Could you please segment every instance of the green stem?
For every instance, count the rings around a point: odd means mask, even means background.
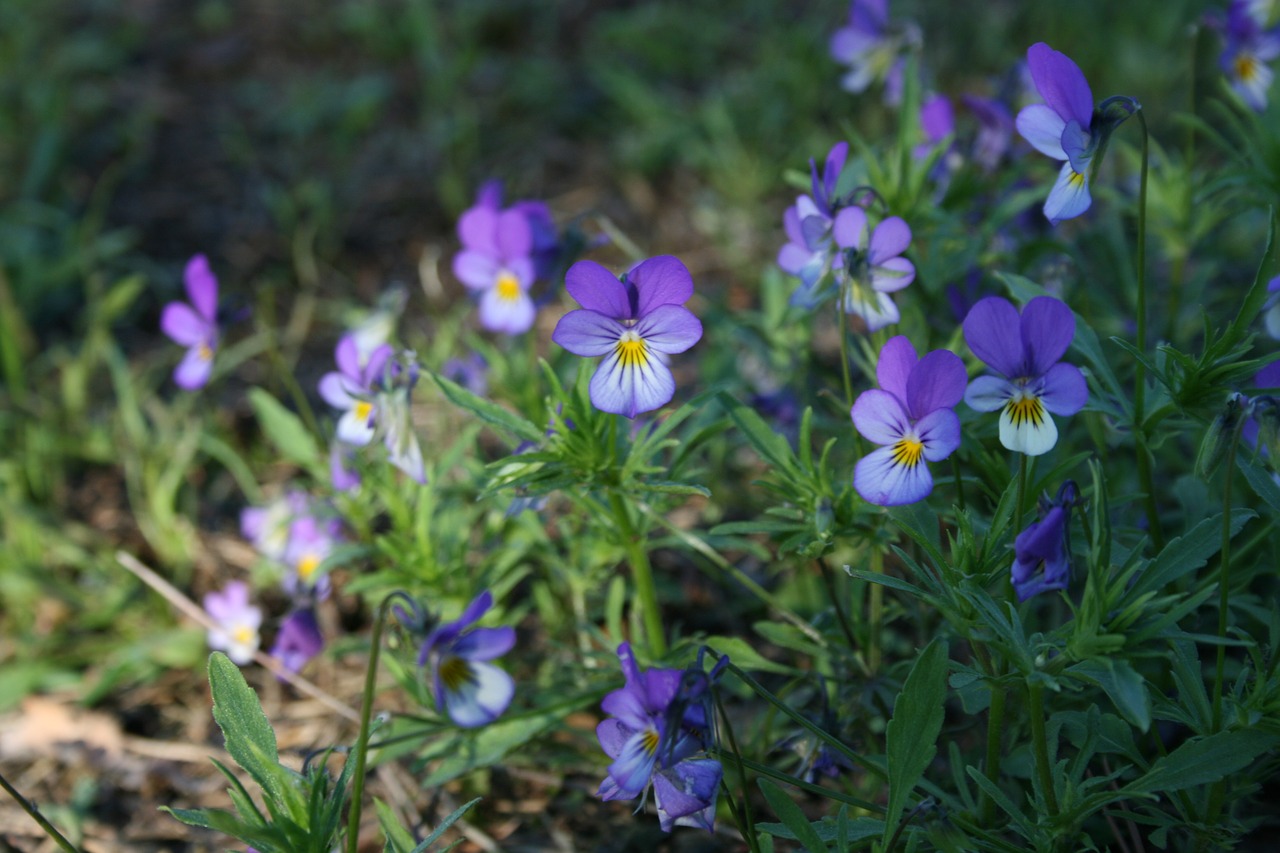
[[[985,774],[992,785],[998,785],[1002,752],[1001,747],[1001,737],[1003,732],[1006,691],[996,682],[1000,675],[997,664],[992,660],[984,645],[974,644],[974,651],[991,679],[990,688],[991,694],[988,715],[988,723],[986,748]],[[995,800],[984,792],[980,795],[980,809],[982,824],[988,826],[995,820]]]
[[[667,651],[653,574],[646,549],[632,523],[630,513],[620,492],[610,491],[610,503],[623,543],[631,569],[640,605],[650,657],[655,660],[663,658]]]
[[[961,470],[958,455],[953,453],[951,459],[955,481],[957,500],[957,504],[959,511],[964,512],[966,508],[964,490],[961,475]]]
[[[879,670],[881,659],[880,637],[882,628],[884,604],[882,584],[872,583],[869,592],[869,619],[867,643],[867,667],[873,675]],[[871,559],[871,572],[875,574],[884,574],[883,552],[873,544]]]
[[[359,831],[372,708],[376,683],[378,661],[382,636],[388,604],[392,596],[388,596],[380,603],[375,619],[371,641],[371,648],[362,700],[360,727],[356,748],[356,763],[353,775],[352,800],[348,819],[347,846],[348,853],[358,853]]]
[[[1028,458],[1026,454],[1019,454],[1019,464],[1018,479],[1013,517],[1013,529],[1015,538],[1021,532],[1028,474]]]
[[[1036,770],[1050,816],[1056,816],[1059,809],[1049,761],[1045,725],[1044,700],[1043,696],[1044,686],[1037,682],[1028,684],[1031,736]]]
[[[840,602],[840,597],[834,581],[833,573],[825,560],[820,557],[816,560],[836,614],[838,623],[849,645],[851,651],[856,650],[857,644],[852,627],[849,622],[845,611]]]
[[[69,853],[79,853],[78,849],[69,841],[48,821],[34,804],[29,801],[19,792],[0,773],[0,786],[32,817],[45,833],[51,837],[61,848]]]
[[[754,820],[750,805],[750,799],[747,789],[747,779],[742,757],[729,717],[725,712],[722,700],[717,692],[715,696],[715,703],[720,717],[721,723],[727,736],[732,754],[737,768],[739,779],[742,786],[742,805],[740,830],[753,852],[757,851],[757,845],[755,841]],[[738,810],[734,808],[735,818]]]
[[[848,345],[848,319],[842,305],[837,304],[837,308],[839,332],[839,343],[842,378],[846,404],[851,411],[854,402],[849,364]]]
[[[1231,494],[1236,455],[1242,428],[1238,424],[1233,431],[1225,463],[1223,497],[1222,536],[1219,575],[1219,607],[1217,633],[1219,640],[1225,639],[1229,612],[1231,545]],[[1212,714],[1212,732],[1221,731],[1226,645],[1219,643],[1217,647]]]
[[[1138,361],[1135,370],[1134,423],[1138,469],[1149,533],[1156,551],[1162,550],[1165,543],[1155,499],[1155,492],[1150,454],[1146,444],[1145,400],[1146,396],[1146,368],[1142,361]],[[1149,136],[1144,112],[1140,109],[1136,112],[1142,131],[1141,163],[1137,223],[1137,265],[1136,348],[1145,356],[1147,352],[1147,301],[1146,246],[1149,153]]]

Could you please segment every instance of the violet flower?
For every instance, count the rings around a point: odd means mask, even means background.
[[[300,672],[307,662],[321,652],[325,644],[313,607],[304,606],[290,612],[280,626],[270,654],[288,670],[295,673]]]
[[[232,581],[220,592],[207,593],[203,600],[204,609],[218,626],[208,631],[207,641],[210,648],[217,651],[224,651],[233,662],[242,666],[251,661],[260,644],[259,630],[262,620],[261,609],[250,605],[248,585],[238,581]]]
[[[1015,557],[1011,570],[1011,581],[1020,602],[1042,592],[1066,589],[1070,575],[1070,555],[1068,538],[1071,508],[1077,500],[1076,484],[1068,480],[1061,488],[1055,501],[1041,501],[1040,518],[1017,535],[1015,542]]]
[[[374,400],[375,392],[382,379],[393,350],[390,345],[382,344],[373,349],[366,360],[362,364],[356,337],[347,333],[339,341],[335,349],[335,360],[339,370],[324,374],[319,384],[319,392],[328,404],[343,411],[338,422],[336,433],[338,440],[355,445],[367,445],[374,436],[378,412]]]
[[[331,485],[338,492],[357,493],[362,483],[361,473],[352,466],[355,456],[355,450],[353,446],[340,441],[333,441],[330,447],[330,471]]]
[[[854,488],[863,499],[882,507],[915,503],[931,494],[933,480],[925,461],[938,462],[948,458],[961,444],[960,422],[953,408],[964,396],[966,373],[962,361],[948,350],[935,350],[918,359],[914,347],[905,336],[895,336],[882,348],[877,366],[878,388],[861,393],[851,409],[851,417],[860,435],[881,447],[857,462],[854,475]]]
[[[590,381],[589,391],[592,404],[601,411],[632,417],[665,405],[674,397],[675,381],[665,362],[665,356],[687,351],[702,337],[702,324],[683,304],[693,293],[693,281],[685,265],[673,256],[658,256],[639,263],[619,279],[598,263],[579,260],[566,274],[566,289],[583,307],[561,317],[551,338],[571,353],[584,357],[605,356]]]
[[[885,79],[896,60],[903,39],[890,33],[888,14],[888,0],[851,0],[848,24],[834,32],[829,43],[829,51],[832,58],[840,64],[850,66],[841,80],[841,88],[855,94],[865,91],[876,79]]]
[[[899,321],[901,315],[889,294],[907,287],[915,278],[914,264],[901,255],[909,245],[912,237],[910,227],[899,216],[885,218],[871,232],[865,211],[858,206],[844,208],[836,216],[833,228],[835,243],[842,251],[835,266],[836,278],[841,290],[841,306],[846,312],[861,317],[866,323],[869,331],[875,331]]]
[[[1010,147],[1014,130],[1014,120],[1005,106],[998,100],[969,94],[961,95],[961,100],[978,121],[978,130],[973,142],[973,158],[981,168],[989,172],[996,168]]]
[[[492,594],[487,590],[469,604],[457,620],[439,626],[428,635],[419,655],[418,665],[431,669],[436,704],[458,726],[468,728],[483,726],[493,721],[505,711],[514,696],[514,681],[507,673],[488,662],[508,652],[515,644],[516,634],[512,627],[482,628],[471,627],[493,606]]]
[[[965,339],[974,354],[999,374],[975,377],[964,394],[965,402],[978,412],[1000,411],[1000,441],[1005,448],[1031,456],[1044,454],[1057,444],[1057,428],[1049,413],[1067,417],[1081,410],[1089,395],[1084,377],[1076,366],[1059,362],[1074,338],[1075,316],[1062,301],[1042,295],[1029,301],[1021,313],[1008,301],[1000,297],[988,297],[976,303],[962,324]]]
[[[1232,0],[1228,8],[1225,25],[1221,27],[1225,41],[1219,64],[1233,90],[1248,107],[1259,113],[1266,109],[1268,92],[1274,79],[1274,73],[1268,64],[1280,55],[1280,29],[1272,25],[1265,10],[1249,0]]]
[[[781,248],[777,257],[777,263],[784,271],[801,279],[801,287],[794,292],[790,301],[792,305],[811,307],[816,303],[815,287],[829,267],[833,247],[832,229],[837,201],[836,188],[847,157],[849,147],[847,142],[839,142],[829,150],[820,179],[816,163],[810,159],[812,195],[797,196],[796,203],[784,212],[784,230],[789,242]]]
[[[290,527],[294,519],[307,511],[309,501],[306,494],[297,490],[293,490],[262,507],[248,507],[241,511],[241,534],[265,557],[273,561],[283,561],[288,547]]]
[[[288,541],[283,560],[289,571],[282,583],[287,592],[294,595],[312,594],[321,599],[327,597],[330,589],[330,583],[327,573],[319,573],[320,567],[344,539],[341,522],[336,518],[323,519],[310,514],[306,514],[294,519],[290,525]]]
[[[1081,215],[1091,204],[1088,182],[1088,169],[1097,144],[1090,133],[1094,104],[1091,90],[1081,70],[1070,58],[1042,42],[1032,45],[1027,52],[1027,64],[1037,90],[1046,103],[1027,106],[1019,112],[1016,121],[1017,130],[1033,147],[1054,159],[1065,161],[1044,207],[1044,214],[1053,223]]]
[[[379,425],[383,432],[383,441],[388,453],[388,461],[420,484],[426,484],[427,479],[424,460],[413,421],[411,396],[418,379],[419,368],[414,354],[407,351],[401,354],[401,358],[391,363],[388,373],[388,380],[375,399],[381,413]]]
[[[464,212],[458,223],[458,232],[463,248],[453,259],[453,270],[458,279],[480,297],[479,314],[481,325],[488,330],[510,334],[522,334],[533,326],[536,310],[528,291],[537,276],[533,257],[534,235],[526,212],[516,209],[499,210],[500,191],[491,183],[482,189],[476,205]]]
[[[161,317],[161,330],[176,343],[188,347],[188,351],[173,373],[174,383],[186,390],[195,390],[204,386],[211,376],[213,359],[219,341],[219,331],[217,320],[218,283],[204,255],[198,254],[187,263],[184,274],[184,284],[191,305],[177,301],[166,304]]]

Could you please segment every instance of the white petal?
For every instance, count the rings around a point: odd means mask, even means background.
[[[481,726],[493,721],[505,711],[514,696],[514,681],[506,672],[491,664],[469,660],[467,664],[472,677],[457,691],[443,690],[442,697],[448,716],[459,726],[469,728]]]
[[[1039,456],[1051,450],[1056,444],[1058,433],[1052,417],[1046,412],[1038,399],[1032,398],[1034,406],[1028,417],[1026,410],[1018,411],[1018,407],[1022,404],[1015,400],[1009,401],[1001,412],[999,423],[1000,441],[1005,448],[1031,456]]]

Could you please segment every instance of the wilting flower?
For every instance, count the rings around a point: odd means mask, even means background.
[[[482,189],[475,205],[464,212],[458,223],[458,232],[463,248],[453,259],[453,272],[468,288],[480,295],[479,314],[481,324],[488,330],[519,335],[532,327],[537,312],[528,290],[535,280],[534,235],[526,211],[519,209],[500,210],[500,188],[491,182]]]
[[[880,388],[863,392],[851,407],[851,418],[862,436],[881,447],[861,459],[855,467],[854,487],[865,500],[884,507],[914,503],[930,495],[933,480],[925,462],[943,461],[961,445],[960,421],[953,410],[965,393],[966,373],[962,361],[952,352],[935,349],[920,359],[907,337],[897,335],[883,346],[877,366],[877,378]]]
[[[584,357],[605,356],[590,381],[589,392],[593,404],[599,411],[621,414],[629,418],[665,405],[674,395],[675,381],[665,362],[665,356],[686,351],[702,337],[702,324],[683,304],[693,295],[693,281],[685,265],[673,256],[658,256],[641,262],[619,279],[598,263],[583,260],[573,265],[566,275],[566,289],[583,307],[561,317],[551,338],[571,353]]]
[[[458,726],[472,728],[491,723],[507,709],[514,695],[514,682],[506,672],[488,662],[508,652],[515,644],[515,631],[512,627],[482,628],[471,627],[493,606],[492,593],[485,591],[469,604],[457,620],[439,626],[428,635],[419,655],[418,665],[431,668],[436,705]]]
[[[1017,535],[1015,542],[1015,557],[1011,570],[1011,579],[1019,601],[1024,601],[1040,592],[1065,589],[1069,583],[1070,569],[1069,532],[1070,510],[1078,498],[1075,482],[1067,481],[1060,489],[1056,501],[1041,500],[1040,518]]]
[[[918,40],[918,35],[910,26],[904,34],[891,32],[888,17],[888,0],[852,0],[850,6],[849,23],[832,34],[829,45],[830,55],[839,63],[850,67],[840,82],[843,89],[853,93],[861,93],[875,80],[886,78],[894,66],[905,40]]]
[[[338,422],[336,433],[339,440],[356,445],[367,445],[373,438],[378,414],[374,398],[376,390],[382,381],[387,364],[393,352],[391,345],[383,344],[375,347],[362,365],[355,335],[347,334],[340,339],[335,349],[335,360],[339,370],[324,374],[319,384],[319,392],[326,402],[343,412]]]
[[[713,828],[716,798],[722,770],[718,760],[697,756],[711,745],[710,686],[728,661],[723,658],[709,674],[701,669],[701,660],[688,670],[654,669],[642,673],[627,643],[617,649],[626,684],[606,696],[601,706],[610,717],[599,724],[596,731],[602,749],[613,761],[598,793],[603,800],[630,799],[645,793],[652,784],[663,830],[668,832],[675,825],[695,826],[709,830]]]
[[[1259,3],[1254,0],[1231,0],[1224,23],[1220,18],[1212,23],[1222,30],[1225,42],[1219,63],[1231,87],[1251,109],[1261,113],[1266,108],[1268,91],[1274,79],[1274,73],[1267,63],[1280,56],[1280,28],[1275,27],[1267,3]]]
[[[380,413],[380,426],[383,432],[383,440],[388,452],[388,461],[421,485],[427,482],[424,459],[413,423],[411,399],[412,391],[418,381],[419,369],[415,355],[409,351],[401,354],[400,360],[393,361],[388,372],[388,380],[375,399]]]
[[[203,601],[204,609],[218,626],[208,631],[207,642],[211,649],[225,652],[230,659],[238,665],[243,665],[251,661],[260,644],[259,630],[262,620],[262,610],[249,604],[249,589],[243,582],[234,581],[227,584],[223,591],[206,594]]]
[[[1270,280],[1268,287],[1268,299],[1264,306],[1264,323],[1269,336],[1280,340],[1280,275]]]
[[[889,294],[907,287],[915,278],[914,264],[901,255],[909,245],[912,237],[910,227],[899,216],[887,217],[871,231],[866,213],[862,208],[854,206],[841,210],[836,216],[833,229],[836,244],[842,250],[835,265],[836,279],[841,288],[841,307],[847,312],[863,318],[872,332],[897,322],[900,318],[899,311]]]
[[[324,648],[324,638],[319,627],[314,609],[310,607],[301,607],[290,612],[280,626],[270,654],[287,669],[295,673],[300,672],[304,665]]]
[[[784,212],[784,230],[789,242],[778,252],[777,263],[784,271],[800,278],[802,284],[791,297],[791,304],[812,307],[815,301],[815,286],[829,267],[832,248],[832,227],[838,200],[836,194],[837,185],[847,157],[849,147],[847,142],[839,142],[831,148],[826,158],[821,176],[814,161],[810,159],[812,195],[799,195],[795,204]]]
[[[186,354],[173,373],[174,382],[186,390],[194,390],[205,386],[212,372],[212,362],[219,338],[217,319],[218,284],[204,255],[196,255],[187,263],[184,274],[184,284],[191,305],[176,301],[166,305],[161,316],[161,330],[176,343],[189,348]]]
[[[1059,362],[1074,338],[1075,317],[1062,301],[1042,295],[1029,301],[1020,315],[1011,303],[1000,297],[986,297],[971,309],[963,324],[964,338],[975,355],[999,374],[976,377],[963,396],[969,407],[981,412],[1000,411],[1000,441],[1005,448],[1037,457],[1056,445],[1057,427],[1049,414],[1072,416],[1084,406],[1088,395],[1086,383],[1078,367]]]

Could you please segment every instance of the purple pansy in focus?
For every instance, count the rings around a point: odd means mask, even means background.
[[[262,611],[249,603],[249,590],[247,584],[233,580],[220,592],[206,594],[203,601],[204,609],[218,626],[208,631],[207,642],[211,649],[225,652],[234,663],[243,666],[251,661],[260,644],[259,630],[262,620]]]
[[[515,643],[516,635],[512,627],[478,628],[472,626],[493,606],[492,593],[485,591],[470,603],[457,620],[440,625],[427,636],[418,658],[418,665],[431,669],[436,705],[458,726],[468,728],[483,726],[493,721],[505,711],[514,696],[514,682],[508,674],[489,662],[509,651]]]
[[[901,256],[910,244],[912,233],[906,222],[897,216],[887,217],[871,231],[866,213],[861,207],[853,206],[842,209],[836,216],[833,225],[834,241],[841,251],[834,266],[837,282],[841,289],[841,305],[844,311],[865,319],[869,331],[875,331],[897,322],[900,318],[899,311],[889,294],[905,288],[915,279],[915,268],[912,262]]]
[[[943,461],[961,445],[960,421],[952,408],[963,398],[967,378],[963,363],[953,352],[935,349],[920,359],[907,337],[895,336],[882,348],[877,366],[878,388],[861,393],[851,409],[851,417],[861,436],[882,447],[862,458],[855,467],[854,487],[863,499],[882,507],[914,503],[928,496],[932,489],[932,477],[925,462]]]
[[[600,411],[621,414],[629,418],[665,405],[674,396],[675,382],[664,357],[686,351],[702,337],[702,324],[683,304],[693,295],[693,281],[685,265],[673,256],[658,256],[639,263],[620,280],[598,263],[583,260],[571,267],[566,276],[566,289],[583,307],[560,318],[551,338],[571,353],[584,357],[605,356],[591,379],[589,391],[593,405]]]
[[[1066,589],[1070,575],[1070,555],[1068,545],[1068,536],[1071,508],[1076,501],[1077,494],[1075,482],[1067,481],[1060,490],[1056,501],[1042,502],[1039,519],[1017,535],[1015,542],[1015,557],[1011,570],[1011,581],[1020,602],[1042,592]]]
[[[1067,417],[1079,411],[1088,400],[1086,380],[1076,366],[1059,362],[1074,338],[1075,316],[1062,301],[1042,295],[1029,301],[1021,313],[1002,297],[989,297],[977,302],[963,322],[964,338],[975,355],[999,374],[976,377],[970,384],[963,398],[970,407],[981,412],[1000,411],[1000,441],[1005,448],[1033,457],[1048,452],[1057,442],[1057,428],[1049,413]]]
[[[195,390],[204,386],[211,377],[213,360],[219,338],[217,318],[218,283],[204,255],[198,254],[187,263],[184,274],[185,289],[191,304],[175,301],[166,305],[161,316],[161,330],[176,343],[189,348],[186,355],[175,369],[173,376],[175,383],[185,390]]]
[[[339,370],[325,374],[319,384],[319,392],[326,402],[343,412],[338,422],[336,434],[338,439],[349,444],[367,445],[373,438],[378,414],[374,398],[376,389],[381,382],[393,349],[390,345],[382,344],[373,349],[362,364],[355,335],[347,334],[340,339],[335,349],[335,360]]]
[[[270,653],[284,667],[294,673],[300,672],[307,662],[318,654],[324,647],[324,638],[319,627],[314,609],[310,607],[301,607],[290,612],[280,626]]]
[[[1088,169],[1097,145],[1090,132],[1094,106],[1092,92],[1082,71],[1070,58],[1042,42],[1032,45],[1027,52],[1027,65],[1037,90],[1045,103],[1027,106],[1019,112],[1016,121],[1017,130],[1034,148],[1056,160],[1065,161],[1044,207],[1044,214],[1053,223],[1078,216],[1089,208],[1091,201],[1088,184]]]
[[[500,189],[491,182],[483,188],[474,206],[465,211],[458,223],[458,232],[463,248],[453,259],[453,270],[458,279],[479,296],[479,317],[482,326],[488,330],[510,334],[521,334],[532,328],[537,310],[528,292],[537,274],[534,258],[534,233],[525,210],[511,208],[504,210],[499,208]]]

